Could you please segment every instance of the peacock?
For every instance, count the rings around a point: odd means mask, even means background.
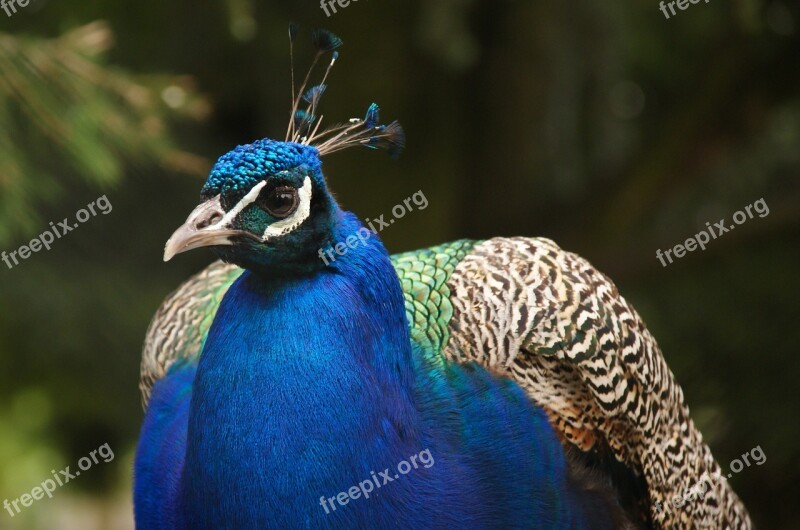
[[[536,528],[561,529],[664,528],[751,528],[751,520],[692,421],[681,390],[642,319],[607,278],[584,259],[543,238],[495,238],[484,241],[464,240],[390,256],[378,236],[337,203],[323,175],[321,157],[355,146],[382,149],[396,157],[404,148],[404,131],[398,122],[381,123],[379,106],[371,104],[364,117],[322,130],[318,106],[343,41],[329,31],[313,31],[316,56],[298,91],[293,82],[291,119],[284,140],[263,139],[237,147],[217,160],[201,191],[201,203],[166,243],[164,261],[188,250],[209,247],[219,259],[168,295],[148,327],[142,357],[140,386],[146,411],[134,462],[134,508],[137,529],[230,528]],[[307,90],[312,72],[322,57],[331,56],[320,83]],[[356,242],[334,261],[319,258],[344,241]],[[711,485],[700,495],[684,496],[709,476]],[[289,31],[292,56],[298,32],[294,25]]]

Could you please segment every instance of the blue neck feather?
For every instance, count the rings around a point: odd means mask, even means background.
[[[275,277],[247,272],[229,289],[215,317],[198,366],[179,367],[155,386],[137,457],[137,523],[142,528],[575,528],[612,528],[606,503],[596,494],[576,485],[568,472],[563,451],[543,412],[530,403],[522,389],[472,364],[431,368],[410,340],[400,285],[386,252],[376,235],[324,268],[308,276]],[[371,496],[339,504],[334,498],[369,479],[382,484]],[[351,213],[338,213],[336,241],[344,241],[362,226]],[[398,464],[427,450],[432,465],[415,467],[407,474],[397,477]],[[178,477],[160,470],[159,466],[183,468]],[[386,469],[392,481],[375,477]],[[334,500],[323,508],[320,497]],[[191,384],[191,405],[185,396]]]
[[[311,519],[326,515],[318,501],[320,495],[336,493],[368,477],[371,469],[397,453],[397,462],[421,450],[418,415],[412,393],[414,382],[410,341],[402,294],[388,255],[376,237],[333,262],[333,267],[308,277],[270,278],[246,272],[230,289],[218,311],[197,370],[190,414],[184,484],[191,483],[184,493],[184,502],[199,509],[191,514],[190,525],[204,521],[225,521],[235,527],[261,527],[260,514],[269,513],[274,526],[283,513],[287,524],[295,523],[302,513]],[[361,227],[351,214],[342,214],[336,241],[343,241]],[[257,511],[239,506],[241,499],[267,499],[268,506]],[[275,492],[296,492],[282,498]],[[312,484],[315,489],[298,496]],[[230,521],[231,513],[242,520]]]

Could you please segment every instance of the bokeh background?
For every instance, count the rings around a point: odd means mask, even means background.
[[[420,189],[431,204],[380,234],[393,253],[457,238],[502,235],[546,236],[583,255],[611,277],[648,323],[684,389],[694,417],[722,465],[760,445],[767,463],[746,468],[731,480],[761,528],[800,528],[800,406],[800,275],[800,5],[786,0],[714,0],[693,5],[667,20],[655,0],[626,2],[474,0],[355,1],[328,19],[315,1],[251,0],[104,2],[34,0],[11,17],[0,11],[0,249],[9,252],[104,194],[114,207],[111,214],[97,216],[11,270],[0,262],[0,499],[14,499],[106,442],[116,452],[114,462],[98,465],[14,518],[0,510],[0,529],[131,529],[130,462],[142,415],[137,385],[140,346],[150,317],[165,294],[212,259],[210,252],[192,252],[166,265],[161,262],[163,243],[196,203],[203,179],[214,159],[237,144],[285,132],[290,96],[287,23],[332,29],[346,41],[322,106],[330,122],[361,115],[373,99],[381,103],[384,117],[401,119],[408,133],[408,150],[396,163],[379,154],[352,150],[325,159],[326,173],[342,204],[364,218],[383,214]],[[655,255],[763,197],[771,210],[664,269]],[[312,53],[303,36],[296,50],[297,75],[303,75]]]

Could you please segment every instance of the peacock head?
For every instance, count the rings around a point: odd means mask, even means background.
[[[220,158],[213,168],[201,192],[201,202],[167,242],[164,255],[165,262],[182,252],[201,247],[211,247],[222,260],[253,270],[285,270],[304,271],[322,266],[317,251],[334,240],[339,207],[328,189],[322,170],[321,156],[355,146],[387,150],[396,157],[404,146],[404,133],[399,123],[379,124],[379,107],[373,103],[364,117],[320,131],[321,118],[317,118],[317,107],[326,88],[325,81],[338,56],[341,40],[329,32],[318,30],[311,35],[318,52],[305,81],[293,101],[291,119],[284,141],[265,139],[237,147]],[[326,53],[331,53],[332,57],[321,83],[306,91],[306,84],[318,60]],[[290,42],[293,46],[297,30],[290,26]]]

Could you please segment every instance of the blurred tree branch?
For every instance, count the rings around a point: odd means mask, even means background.
[[[113,43],[113,33],[105,22],[94,22],[73,30],[56,39],[19,36],[0,33],[0,244],[7,244],[14,236],[28,236],[42,228],[41,207],[53,201],[65,187],[81,182],[100,188],[119,183],[126,164],[154,164],[174,171],[201,174],[209,167],[205,159],[179,149],[173,145],[167,123],[171,117],[201,119],[208,114],[208,104],[195,94],[187,79],[171,76],[151,76],[139,79],[127,72],[105,65],[102,58]]]

